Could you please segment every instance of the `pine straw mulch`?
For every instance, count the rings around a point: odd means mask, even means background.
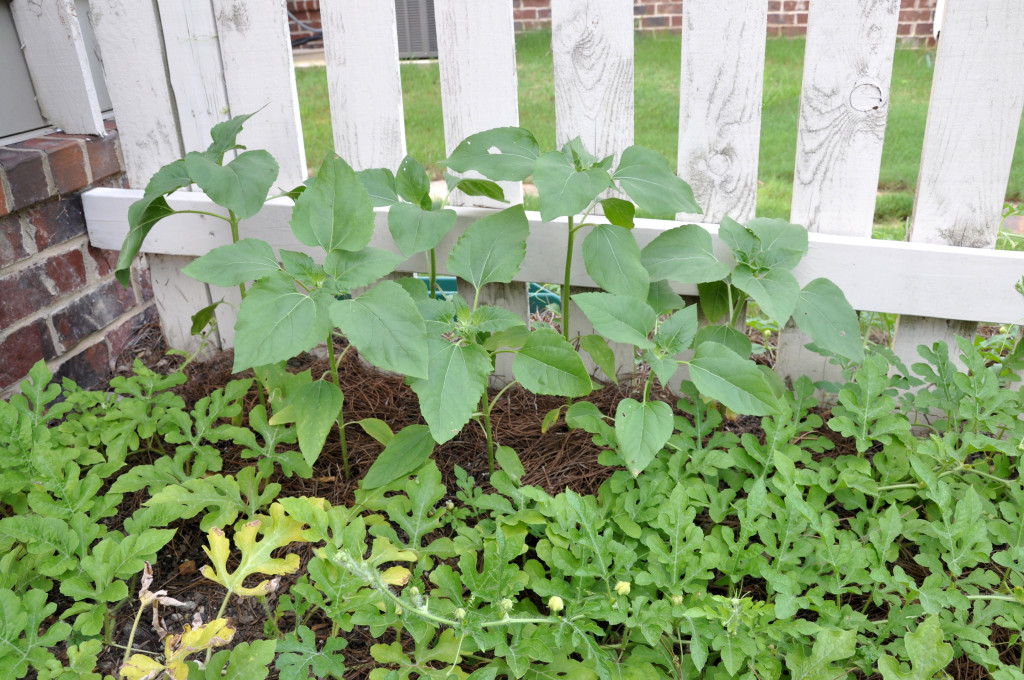
[[[496,443],[515,449],[525,469],[523,483],[538,486],[553,494],[569,489],[581,494],[593,494],[615,469],[596,463],[600,450],[585,431],[570,431],[562,421],[541,435],[541,424],[546,412],[566,403],[563,398],[533,395],[515,386],[507,391],[491,414]],[[343,358],[339,373],[345,400],[345,422],[371,417],[385,420],[396,432],[408,424],[422,423],[417,398],[400,376],[386,374],[366,365],[352,348]],[[205,621],[213,617],[223,597],[224,589],[201,576],[198,569],[208,561],[202,549],[207,540],[196,519],[174,522],[177,533],[154,565],[154,589],[167,589],[171,597],[195,603]],[[323,497],[333,505],[352,503],[359,480],[383,448],[357,426],[346,428],[352,477],[344,478],[340,444],[335,433],[328,440],[310,479],[280,477],[274,480],[282,485],[281,496]],[[456,488],[455,466],[463,468],[485,491],[489,490],[485,435],[473,422],[454,439],[435,449],[434,457],[447,487],[453,492]],[[239,376],[231,373],[232,354],[223,353],[185,367],[189,380],[176,390],[189,406]],[[144,328],[119,357],[114,371],[128,375],[136,357],[155,370],[168,371],[182,364],[183,358],[167,355],[157,326]],[[373,644],[393,642],[393,633],[374,639],[365,628],[356,627],[351,633],[342,633],[349,643],[344,652],[348,669],[345,680],[363,680],[375,666],[369,650]],[[235,642],[263,639],[267,614],[255,598],[232,597],[226,613],[237,626]],[[621,398],[638,395],[640,379],[602,387],[588,397],[603,413],[613,413]],[[161,644],[146,613],[133,646],[152,652],[161,652]],[[986,677],[985,669],[961,657],[948,670],[956,680],[973,680]],[[325,359],[306,353],[288,365],[295,373],[309,369],[316,378],[329,368]],[[125,645],[134,615],[134,602],[118,612],[115,641]],[[224,474],[233,474],[253,461],[241,459],[236,446],[223,445]],[[110,528],[115,528],[147,499],[144,491],[126,497]],[[749,432],[763,438],[758,418],[740,417],[725,426],[738,435]],[[818,433],[827,437],[837,446],[828,455],[856,454],[855,445],[825,427]],[[282,582],[279,592],[286,592],[314,555],[308,544],[289,548],[301,557],[302,569]],[[192,616],[163,609],[169,630],[179,630]],[[101,660],[104,672],[112,672],[120,660],[120,651],[109,647]],[[332,628],[328,619],[316,616],[306,623],[323,638]],[[131,461],[137,465],[152,462],[150,454],[136,454]],[[283,630],[289,630],[296,624],[289,613],[280,622]],[[258,403],[254,390],[247,397],[246,411]],[[908,574],[922,569],[906,558]],[[674,405],[676,399],[664,392],[655,395]],[[747,594],[758,596],[758,584],[749,584]],[[269,605],[272,612],[277,602],[272,595]],[[823,409],[818,411],[827,422],[829,413]],[[279,677],[275,668],[269,677],[273,680]],[[768,354],[759,360],[767,364]]]

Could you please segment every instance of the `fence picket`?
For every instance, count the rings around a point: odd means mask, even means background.
[[[688,0],[683,6],[683,25],[678,154],[678,174],[691,185],[705,221],[719,222],[726,214],[742,223],[755,215],[768,0],[724,4],[716,0]]]
[[[899,0],[859,0],[845,3],[811,3],[809,15],[797,147],[797,155],[791,221],[812,231],[869,238],[871,234],[887,114],[900,4]]]
[[[947,2],[933,81],[913,216],[908,235],[910,242],[992,248],[997,237],[1018,127],[1024,105],[1024,81],[1018,69],[1024,61],[1024,5],[1014,0],[988,0],[984,2]],[[955,335],[973,335],[975,325],[903,316],[900,320],[894,350],[907,361],[915,361],[917,346],[942,339],[955,348]]]
[[[482,3],[472,0],[434,0],[446,150],[449,155],[466,136],[491,128],[518,125],[518,91],[512,4]],[[480,292],[480,301],[485,304],[501,306],[514,312],[528,322],[529,312],[527,284],[522,281],[509,284],[490,283]],[[512,354],[502,354],[497,357],[492,383],[499,388],[512,380]],[[451,205],[497,207],[499,203],[479,197],[471,197],[457,191],[450,196]],[[506,198],[511,203],[522,203],[522,182],[501,182]],[[460,292],[464,295],[473,293],[460,284]]]
[[[367,2],[363,0],[337,0],[321,4],[321,19],[323,30],[335,151],[357,170],[382,167],[396,170],[406,153],[405,132],[398,50],[395,7],[393,2]],[[322,159],[311,159],[318,165]]]
[[[860,0],[846,3],[812,3],[809,15],[798,133],[796,165],[790,221],[815,232],[870,238],[874,222],[874,213],[889,100],[900,4],[899,0]],[[790,323],[780,335],[775,369],[788,383],[805,374],[813,380],[837,380],[840,370],[804,347],[811,338]]]
[[[130,185],[134,188],[144,188],[152,176],[160,167],[181,157],[181,145],[174,114],[173,98],[166,74],[159,19],[153,3],[125,3],[119,0],[90,0],[90,12],[94,31],[103,60],[108,91],[117,115],[119,141]]]
[[[10,6],[40,107],[51,124],[69,133],[103,135],[105,130],[83,36],[77,15],[74,0],[50,0],[46,2],[33,2],[29,0],[13,0]]]
[[[285,0],[250,0],[244,4],[231,0],[213,0],[213,4],[223,64],[226,90],[230,111],[233,116],[260,111],[248,121],[238,139],[240,144],[256,149],[266,149],[276,158],[280,168],[276,186],[286,191],[302,183],[307,178],[307,173]]]

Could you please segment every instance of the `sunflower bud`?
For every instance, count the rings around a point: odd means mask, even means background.
[[[618,595],[625,596],[630,593],[630,583],[625,581],[618,581],[613,588]]]
[[[548,603],[549,610],[553,613],[558,613],[564,609],[564,603],[562,599],[558,596],[553,596],[549,598]]]

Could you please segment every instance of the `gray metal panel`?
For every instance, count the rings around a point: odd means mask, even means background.
[[[438,53],[436,35],[433,0],[395,0],[399,49],[399,58],[412,58],[437,57]]]
[[[0,1],[0,138],[29,131],[47,125],[36,102],[34,90],[16,31],[8,2]]]

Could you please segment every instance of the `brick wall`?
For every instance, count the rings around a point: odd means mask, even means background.
[[[44,358],[59,377],[67,376],[91,388],[108,379],[113,363],[134,331],[157,319],[147,274],[135,272],[132,289],[126,291],[112,276],[118,253],[95,249],[88,244],[80,192],[94,186],[125,186],[116,128],[109,122],[106,137],[54,134],[0,147],[0,397],[12,391],[36,361]]]
[[[634,17],[637,30],[648,31],[680,30],[682,23],[681,15],[682,1],[634,0]],[[901,0],[900,24],[898,34],[905,42],[932,43],[932,24],[936,0]],[[805,35],[809,0],[769,0],[768,36],[798,36]],[[517,33],[549,27],[551,17],[550,0],[512,0]],[[320,27],[319,0],[288,0],[288,9],[302,22],[315,27]],[[308,37],[311,33],[292,21],[292,40]],[[307,43],[304,47],[322,47],[321,41]]]

